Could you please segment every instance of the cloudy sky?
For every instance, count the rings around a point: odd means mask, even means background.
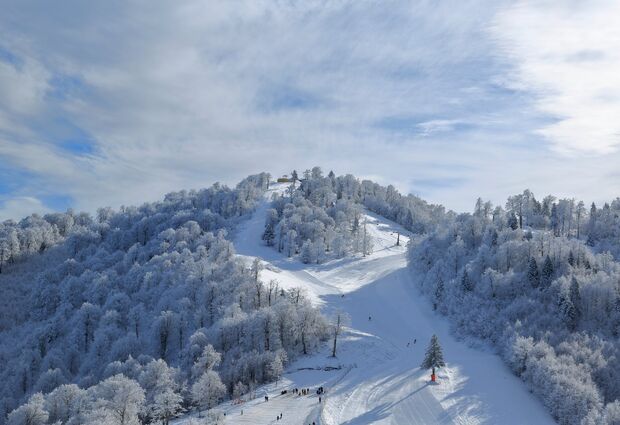
[[[33,212],[72,209],[93,211],[100,206],[132,205],[161,198],[167,191],[204,187],[216,181],[233,184],[250,173],[268,171],[276,175],[317,165],[340,174],[350,173],[395,186],[460,211],[470,210],[477,195],[497,203],[527,187],[540,196],[548,193],[599,202],[616,198],[620,184],[620,2],[601,1],[510,2],[502,1],[257,1],[60,1],[0,0],[0,219],[17,218]]]

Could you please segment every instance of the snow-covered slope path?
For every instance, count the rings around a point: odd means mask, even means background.
[[[262,258],[267,268],[261,272],[262,279],[277,279],[283,287],[303,287],[328,316],[336,310],[348,313],[351,326],[340,342],[337,359],[328,358],[328,349],[314,356],[296,361],[276,390],[273,385],[264,389],[273,395],[268,404],[257,400],[244,405],[244,415],[240,416],[240,407],[228,408],[226,423],[272,423],[279,412],[283,413],[283,419],[277,423],[370,424],[550,424],[554,423],[541,404],[494,354],[469,347],[452,336],[446,321],[431,310],[428,301],[419,294],[406,267],[405,250],[407,232],[393,223],[369,213],[368,218],[375,248],[372,255],[341,260],[319,265],[304,265],[295,259],[288,259],[273,249],[263,245],[261,239],[268,202],[267,198],[249,220],[241,226],[235,240],[238,255]],[[427,344],[432,334],[438,334],[448,366],[439,372],[437,384],[429,384],[429,372],[419,368]],[[327,391],[320,406],[316,396],[307,397],[275,396],[282,387],[315,387],[325,384]],[[341,370],[294,372],[301,366],[341,365]],[[395,246],[397,231],[401,232],[401,246]]]

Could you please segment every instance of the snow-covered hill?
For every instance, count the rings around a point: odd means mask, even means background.
[[[311,357],[305,357],[290,365],[284,379],[256,391],[254,399],[238,405],[226,404],[222,406],[227,424],[303,424],[307,423],[342,424],[392,423],[399,424],[548,424],[555,423],[538,400],[531,395],[520,380],[513,375],[495,354],[485,350],[472,348],[452,335],[447,322],[432,311],[427,300],[420,295],[406,268],[405,254],[408,232],[399,226],[368,212],[368,229],[374,239],[374,252],[364,258],[360,255],[317,265],[305,265],[294,259],[290,259],[262,244],[261,237],[271,194],[285,189],[279,184],[267,193],[264,201],[250,219],[239,228],[234,242],[238,254],[250,260],[260,256],[266,268],[260,273],[263,280],[277,279],[284,288],[301,287],[328,316],[338,311],[350,316],[350,324],[340,341],[336,358],[329,357],[331,347]],[[437,384],[430,383],[429,372],[418,368],[432,333],[438,335],[448,366],[440,370]],[[291,388],[310,388],[310,396],[291,395]],[[323,385],[326,391],[320,404],[314,390]],[[398,231],[401,235],[401,246],[395,246]],[[289,389],[289,394],[279,395],[283,389]],[[269,401],[265,403],[263,396],[270,395]],[[280,412],[283,419],[275,421]],[[186,417],[176,423],[188,422]]]

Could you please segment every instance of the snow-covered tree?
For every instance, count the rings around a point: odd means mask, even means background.
[[[540,280],[543,288],[548,288],[550,285],[553,278],[554,266],[552,261],[549,255],[547,255],[543,264]]]
[[[529,283],[531,287],[536,288],[538,288],[540,284],[540,279],[537,262],[536,262],[535,258],[531,257],[529,262],[527,274],[527,278]]]
[[[171,418],[174,417],[183,411],[182,403],[183,399],[181,395],[177,393],[171,388],[166,388],[156,394],[154,398],[152,407],[150,411],[153,417],[162,421],[164,425],[168,425]]]
[[[37,393],[30,397],[27,403],[21,406],[10,413],[8,417],[7,425],[45,425],[49,417],[49,414],[45,408],[45,399],[41,393]]]
[[[217,405],[226,392],[226,388],[222,382],[217,372],[210,370],[205,371],[193,385],[191,389],[192,399],[195,405],[198,407],[199,411],[208,410]]]
[[[194,364],[192,370],[193,376],[197,378],[203,375],[207,372],[212,370],[220,364],[222,357],[220,353],[215,350],[211,344],[207,344],[204,348],[202,352]]]
[[[432,375],[435,376],[435,369],[440,368],[445,366],[442,350],[439,344],[438,337],[434,334],[431,338],[429,345],[426,351],[424,359],[421,365],[422,368],[427,369],[432,369]]]
[[[95,410],[90,414],[89,423],[112,425],[140,425],[139,414],[143,407],[145,399],[144,391],[137,382],[122,375],[116,375],[103,381],[91,389],[92,397],[95,401]]]
[[[268,372],[271,379],[276,381],[276,385],[282,375],[284,371],[284,365],[281,356],[277,355],[272,359],[268,366]]]
[[[121,374],[140,384],[145,397],[140,415],[143,420],[152,422],[157,399],[165,410],[174,406],[179,394],[186,406],[192,397],[183,388],[183,382],[195,382],[205,371],[219,369],[223,383],[231,389],[235,383],[258,385],[271,379],[267,367],[278,349],[292,357],[315,350],[328,335],[324,319],[308,300],[261,279],[260,273],[252,275],[242,259],[237,258],[229,234],[263,199],[267,175],[250,176],[233,189],[217,184],[204,190],[172,192],[160,201],[116,210],[101,208],[95,220],[87,214],[70,211],[0,223],[1,285],[4,293],[0,305],[0,328],[9,331],[0,341],[0,356],[4,366],[0,370],[0,424],[4,423],[7,413],[25,403],[37,391],[47,392],[44,405],[52,421],[65,420],[68,414],[76,423],[115,423],[103,397],[92,397],[100,383]],[[67,382],[76,382],[88,395],[62,401],[73,389]],[[284,235],[291,231],[291,255],[297,254],[295,229],[283,228]],[[319,236],[326,226],[315,223],[303,231]],[[215,362],[202,355],[208,345],[220,358]],[[279,243],[280,219],[275,211],[275,243]],[[256,333],[260,338],[245,337]]]

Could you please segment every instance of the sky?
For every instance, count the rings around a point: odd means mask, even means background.
[[[233,185],[247,175],[267,170],[275,176],[316,166],[385,183],[458,211],[471,211],[477,196],[501,205],[508,196],[529,187],[539,198],[549,193],[598,203],[615,199],[620,182],[620,1],[395,1],[338,0],[326,1],[108,1],[104,2],[0,0],[0,220],[69,209],[92,212],[103,206],[135,205],[160,199],[170,191],[207,187],[216,181]]]

